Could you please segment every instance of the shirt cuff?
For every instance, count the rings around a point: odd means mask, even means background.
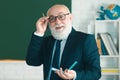
[[[75,71],[75,78],[74,76],[73,80],[76,80],[77,76]]]
[[[45,36],[43,35],[45,34],[39,34],[35,32],[34,31],[34,35],[41,37]]]

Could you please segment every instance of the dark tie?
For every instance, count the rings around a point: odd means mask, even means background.
[[[60,68],[59,64],[60,54],[60,44],[61,40],[57,40],[56,45],[54,56],[53,61],[52,67],[54,67],[58,69]],[[59,78],[57,74],[56,73],[55,74],[53,70],[51,74],[51,79],[49,80],[59,80]]]

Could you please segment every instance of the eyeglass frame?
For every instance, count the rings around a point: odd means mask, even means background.
[[[57,18],[60,20],[65,20],[66,19],[66,15],[69,15],[71,13],[65,13],[67,14],[62,14],[57,16],[50,16],[48,19],[50,23],[51,23],[55,22]],[[64,15],[64,19],[60,19],[60,16],[63,15]],[[52,21],[50,21],[50,18],[53,17],[55,19]]]

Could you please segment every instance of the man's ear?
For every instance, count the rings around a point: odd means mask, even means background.
[[[72,22],[72,14],[70,12],[69,16],[70,14],[70,19]]]

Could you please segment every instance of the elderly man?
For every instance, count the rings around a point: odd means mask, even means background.
[[[98,48],[97,48],[95,39],[93,35],[87,34],[82,32],[78,32],[73,29],[72,24],[72,16],[67,6],[61,4],[57,4],[48,9],[47,16],[44,16],[39,19],[36,23],[36,30],[32,35],[32,37],[28,48],[28,52],[26,57],[26,61],[28,65],[37,66],[43,64],[44,76],[44,80],[98,80],[101,76],[100,57],[98,53]],[[45,30],[46,31],[48,24],[52,35],[47,37],[44,37]]]

